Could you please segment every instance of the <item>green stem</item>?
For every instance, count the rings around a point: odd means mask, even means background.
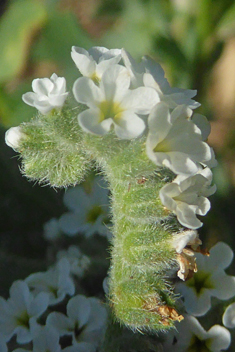
[[[168,213],[164,210],[158,195],[160,188],[165,184],[168,171],[160,170],[158,174],[155,173],[156,166],[148,159],[145,150],[145,138],[134,141],[122,141],[115,139],[110,143],[110,134],[102,138],[88,135],[85,138],[85,143],[93,158],[97,160],[108,180],[112,196],[113,229],[112,258],[109,286],[110,290],[110,301],[112,302],[116,318],[133,329],[152,329],[157,330],[170,327],[174,324],[168,315],[162,315],[161,307],[174,307],[174,298],[168,288],[168,283],[165,277],[168,269],[173,265],[176,255],[170,246],[171,232],[161,224],[169,222]],[[104,154],[104,145],[110,147]]]

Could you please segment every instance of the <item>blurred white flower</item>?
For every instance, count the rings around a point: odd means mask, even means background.
[[[215,325],[211,327],[208,331],[205,331],[196,318],[192,316],[186,316],[184,320],[176,324],[177,331],[174,330],[169,332],[167,335],[166,340],[163,344],[164,348],[164,352],[200,352],[204,351],[219,352],[225,350],[230,346],[231,340],[231,336],[229,331],[225,328],[219,325]]]
[[[233,258],[233,252],[229,246],[222,242],[218,242],[210,251],[210,256],[205,256],[200,253],[195,253],[198,270],[193,277],[184,283],[181,282],[176,285],[176,292],[181,294],[183,296],[185,309],[190,314],[197,316],[201,316],[207,313],[211,306],[211,297],[216,297],[222,300],[227,300],[235,295],[235,277],[227,275],[224,270],[229,266]]]
[[[153,108],[148,118],[149,132],[146,143],[146,149],[148,157],[158,166],[164,166],[172,170],[175,174],[190,175],[197,173],[201,169],[201,165],[200,165],[212,159],[211,149],[208,144],[202,141],[201,130],[190,120],[191,110],[183,105],[177,107],[170,113],[169,109],[165,103],[161,102]]]
[[[96,346],[98,345],[101,338],[102,338],[105,327],[106,326],[107,314],[106,308],[102,305],[98,299],[94,298],[87,298],[82,295],[77,295],[70,299],[67,305],[67,316],[61,313],[53,312],[48,315],[47,319],[46,324],[53,327],[59,332],[60,336],[67,335],[71,335],[73,339],[73,345],[82,341],[88,342]]]
[[[108,188],[107,186],[101,177],[96,177],[90,192],[86,192],[82,186],[78,186],[73,188],[68,189],[64,196],[64,203],[70,211],[62,215],[59,220],[60,229],[66,234],[70,236],[74,236],[80,232],[89,237],[95,233],[108,236],[109,232],[107,226],[103,223],[107,222],[109,209]]]
[[[70,276],[70,266],[69,262],[66,258],[62,258],[59,262],[56,263],[55,267],[50,268],[47,272],[40,272],[34,273],[28,276],[25,281],[35,294],[39,292],[47,292],[49,299],[49,305],[53,305],[59,303],[64,299],[66,295],[70,295],[70,296],[74,294],[75,290],[74,282]]]
[[[130,77],[126,68],[119,65],[113,65],[105,71],[101,79],[99,88],[90,78],[82,77],[75,81],[73,88],[74,98],[80,103],[87,105],[88,109],[80,113],[78,116],[79,123],[83,130],[87,132],[99,135],[105,135],[113,126],[117,136],[122,139],[130,139],[135,138],[141,135],[145,129],[145,123],[137,114],[148,114],[154,105],[160,101],[157,93],[153,88],[142,87],[132,90],[129,89],[130,83]]]
[[[132,57],[126,50],[122,49],[122,58],[124,63],[128,70],[131,77],[131,84],[132,88],[136,88],[143,85],[154,88],[157,92],[160,98],[160,100],[165,102],[169,108],[174,108],[180,105],[186,105],[192,109],[194,109],[200,106],[200,104],[191,99],[196,95],[197,91],[195,90],[189,90],[177,88],[172,88],[169,83],[165,76],[164,71],[161,66],[149,57],[145,55],[140,63],[136,63]]]
[[[50,111],[55,108],[60,108],[63,106],[66,99],[68,95],[68,92],[66,92],[66,81],[64,77],[58,77],[55,73],[49,78],[42,78],[33,80],[32,85],[33,92],[28,92],[23,94],[22,98],[25,103],[36,108],[38,110],[43,114],[47,114]]]
[[[88,268],[90,264],[90,260],[88,256],[84,255],[77,246],[71,246],[66,250],[62,250],[57,253],[57,259],[59,260],[63,258],[65,258],[69,261],[70,267],[70,272],[75,275],[82,278],[85,272]]]
[[[26,137],[26,136],[22,131],[21,127],[19,126],[15,127],[12,127],[6,131],[5,136],[5,142],[7,145],[15,150],[17,150],[19,146],[20,140],[23,140],[21,139]]]
[[[22,348],[18,348],[12,352],[95,352],[95,349],[93,345],[88,343],[80,343],[76,346],[70,346],[63,349],[61,349],[61,347],[59,343],[59,339],[60,337],[58,333],[53,327],[49,326],[44,326],[41,330],[39,334],[33,339],[33,350],[31,351]]]
[[[48,294],[42,292],[35,296],[29,291],[27,284],[23,281],[18,280],[13,283],[10,289],[10,297],[7,301],[0,296],[0,333],[8,342],[12,336],[16,334],[18,343],[29,343],[33,338],[32,324],[34,327],[38,325],[36,321],[38,317],[39,317],[44,313],[48,306],[49,299]]]
[[[0,351],[3,352],[8,352],[8,348],[7,346],[5,337],[0,333]]]
[[[121,58],[121,49],[112,49],[110,50],[104,47],[93,47],[87,51],[85,49],[78,47],[74,46],[72,47],[71,56],[80,72],[83,76],[91,78],[94,82],[98,83],[100,80],[104,72],[110,67],[116,64],[118,64]]]
[[[173,182],[169,183],[162,187],[159,193],[159,196],[163,205],[168,209],[175,213],[179,222],[184,226],[192,229],[196,229],[202,226],[203,224],[195,215],[206,215],[210,208],[210,202],[207,197],[211,195],[216,191],[216,185],[211,186],[212,178],[212,173],[209,168],[205,168],[196,174],[192,176],[186,177],[188,176],[179,175],[175,178]]]
[[[60,238],[62,234],[62,231],[61,231],[58,219],[54,218],[53,218],[44,224],[43,229],[44,230],[43,235],[46,240],[50,241],[54,241]]]
[[[226,326],[228,328],[234,328],[235,326],[235,303],[231,303],[226,309],[223,315],[222,319],[224,326]],[[235,292],[234,295],[235,297]]]

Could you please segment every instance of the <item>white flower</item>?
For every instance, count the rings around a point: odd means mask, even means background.
[[[33,336],[32,325],[35,327],[37,324],[36,319],[47,309],[48,305],[48,294],[44,293],[40,293],[35,296],[29,291],[27,284],[23,281],[18,280],[13,283],[10,289],[10,297],[7,301],[0,296],[0,335],[1,333],[8,342],[14,334],[17,334],[17,343],[27,343],[32,340]]]
[[[174,234],[172,237],[171,242],[172,247],[175,248],[175,249],[177,253],[181,253],[186,246],[190,246],[195,249],[202,243],[198,236],[198,232],[193,230],[187,230],[182,232]]]
[[[79,47],[73,46],[72,49],[71,56],[76,65],[80,72],[83,76],[91,78],[94,82],[99,82],[105,70],[114,65],[119,63],[121,56],[121,49],[112,49],[110,50],[104,47],[93,47],[87,51],[84,49]]]
[[[210,123],[207,118],[203,115],[199,114],[195,113],[197,114],[193,114],[192,119],[193,123],[199,128],[201,132],[201,136],[203,141],[206,141],[211,131],[211,127]],[[218,164],[216,158],[215,160],[215,156],[213,148],[210,147],[211,153],[211,157],[208,161],[204,161],[204,163],[201,163],[211,168],[218,166],[216,165]]]
[[[22,98],[25,103],[38,109],[42,114],[46,114],[50,111],[55,108],[61,108],[63,105],[68,95],[68,92],[66,92],[66,82],[64,77],[59,77],[54,73],[50,78],[46,78],[36,79],[33,80],[32,85],[33,92],[30,92],[23,94]]]
[[[212,176],[211,170],[208,167],[198,172],[196,175],[188,177],[182,175],[178,175],[173,182],[169,183],[162,187],[159,193],[159,196],[163,205],[168,209],[175,213],[179,222],[184,226],[192,229],[196,229],[202,226],[203,224],[195,215],[206,215],[210,208],[210,202],[207,197],[213,194],[216,190],[216,186],[211,186]]]
[[[44,230],[43,235],[46,240],[50,241],[54,241],[60,238],[62,234],[62,231],[61,231],[58,219],[54,218],[53,218],[44,224],[43,229]]]
[[[233,258],[233,252],[229,246],[222,242],[218,242],[210,251],[210,256],[205,256],[200,253],[195,253],[198,270],[193,277],[184,283],[177,284],[176,291],[182,294],[186,311],[190,314],[197,316],[202,316],[211,308],[211,298],[212,296],[222,300],[227,300],[235,295],[235,277],[227,275],[224,270],[229,266]]]
[[[87,298],[82,295],[76,295],[75,297],[71,298],[67,305],[67,316],[61,313],[56,312],[52,312],[47,318],[46,324],[55,328],[59,332],[60,336],[67,335],[71,335],[73,338],[73,345],[82,341],[93,343],[92,344],[97,346],[101,338],[106,324],[107,312],[104,306],[102,306],[98,299],[94,298]]]
[[[33,350],[31,351],[22,348],[18,348],[12,352],[95,352],[95,350],[94,346],[88,343],[81,343],[76,346],[71,346],[67,347],[62,350],[60,345],[59,343],[59,339],[60,337],[58,333],[53,327],[49,326],[44,326],[41,330],[39,334],[33,339]]]
[[[0,351],[3,352],[8,352],[7,343],[6,345],[6,340],[2,334],[0,334]]]
[[[198,236],[197,231],[191,230],[187,230],[173,235],[173,237],[170,241],[170,245],[175,249],[177,254],[176,258],[179,265],[179,269],[177,273],[178,277],[183,281],[191,277],[197,271],[197,267],[195,257],[195,252],[202,243]]]
[[[235,303],[231,303],[226,309],[224,313],[222,318],[224,326],[226,326],[228,328],[234,328],[235,326]],[[235,293],[234,294],[235,296]]]
[[[90,258],[83,254],[77,246],[70,246],[66,252],[66,250],[62,250],[57,253],[57,258],[58,260],[65,257],[69,261],[70,265],[70,272],[75,275],[79,277],[83,277],[84,273],[87,269],[90,264]]]
[[[168,107],[173,109],[179,105],[186,105],[192,109],[196,108],[201,105],[192,99],[196,94],[198,92],[195,90],[189,90],[178,88],[172,88],[169,83],[165,76],[164,71],[161,66],[149,57],[145,55],[140,63],[136,63],[135,61],[129,53],[122,48],[122,56],[124,63],[128,70],[130,74],[132,87],[135,88],[143,85],[154,88],[157,92],[160,98],[160,100],[165,102],[168,106]]]
[[[205,331],[196,318],[192,316],[186,316],[184,320],[180,323],[176,323],[177,333],[175,330],[168,333],[165,343],[163,343],[164,349],[165,352],[188,352],[186,351],[195,352],[204,351],[219,352],[226,349],[230,346],[231,340],[231,336],[229,331],[225,328],[219,325],[215,325],[211,327],[208,331]]]
[[[160,101],[157,93],[153,88],[140,87],[133,90],[129,90],[130,82],[130,77],[126,68],[119,65],[113,65],[104,72],[99,87],[90,79],[86,77],[82,77],[75,81],[73,88],[73,92],[76,100],[80,103],[86,104],[89,108],[78,115],[79,124],[84,131],[99,135],[104,135],[114,126],[115,132],[120,139],[130,139],[135,138],[141,135],[145,128],[145,122],[136,114],[148,114],[154,105]]]
[[[109,209],[108,206],[109,202],[108,197],[108,190],[107,186],[100,177],[96,177],[96,178],[90,192],[86,192],[82,186],[78,186],[70,189],[65,193],[64,198],[64,204],[68,207],[70,211],[62,215],[59,220],[59,224],[60,228],[64,233],[68,235],[73,236],[80,232],[84,232],[87,237],[89,237],[95,233],[98,233],[102,235],[108,235],[108,231],[107,226],[104,225],[105,221],[107,222],[108,218],[108,213]]]
[[[43,291],[48,293],[49,297],[49,305],[57,304],[63,300],[67,294],[69,295],[73,295],[75,291],[74,283],[70,275],[70,264],[66,258],[62,258],[56,265],[56,266],[52,268],[45,272],[40,272],[29,275],[25,280],[31,289],[33,289],[34,293],[42,292]]]
[[[19,147],[20,141],[23,140],[21,139],[26,137],[26,136],[22,131],[21,127],[19,126],[15,127],[12,127],[6,131],[5,136],[5,142],[7,145],[15,150],[17,150]]]
[[[158,166],[165,166],[172,170],[175,174],[190,175],[195,174],[201,167],[200,163],[205,163],[211,159],[211,150],[208,144],[202,141],[201,130],[189,119],[191,110],[182,105],[174,109],[170,115],[169,109],[166,104],[161,102],[152,110],[148,118],[149,132],[146,143],[147,156]]]

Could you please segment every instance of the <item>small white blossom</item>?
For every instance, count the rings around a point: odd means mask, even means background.
[[[42,292],[35,296],[29,291],[27,284],[23,281],[18,280],[13,283],[10,289],[10,297],[7,301],[0,296],[0,332],[7,341],[9,341],[13,335],[17,334],[17,343],[29,343],[33,338],[32,325],[34,329],[37,324],[36,319],[42,315],[47,308],[49,299],[48,294]]]
[[[196,95],[197,91],[195,90],[189,90],[178,88],[172,88],[169,83],[165,76],[164,70],[162,69],[161,65],[157,63],[148,56],[144,56],[139,64],[135,62],[135,61],[129,53],[122,48],[122,58],[124,63],[128,70],[131,77],[131,84],[133,88],[145,85],[146,87],[150,87],[154,88],[157,92],[160,98],[160,100],[166,103],[168,107],[173,109],[179,105],[187,105],[189,108],[194,109],[201,105],[192,99]]]
[[[226,326],[228,328],[235,328],[235,303],[231,303],[226,309],[224,313],[222,318],[224,326]],[[234,294],[235,296],[235,293]]]
[[[95,349],[93,345],[88,343],[80,343],[76,345],[78,346],[70,346],[63,349],[62,350],[59,341],[60,337],[58,333],[53,327],[49,326],[44,326],[39,333],[33,340],[33,350],[31,351],[22,348],[18,348],[12,352],[95,352]]]
[[[81,185],[73,188],[68,189],[64,196],[64,203],[70,211],[62,215],[59,220],[60,229],[67,235],[74,236],[80,232],[85,234],[87,238],[91,236],[95,233],[98,233],[102,235],[108,235],[109,232],[107,228],[104,224],[108,219],[109,203],[107,186],[100,177],[96,177],[91,189],[88,193]]]
[[[100,339],[101,339],[106,323],[107,316],[107,312],[104,306],[102,306],[98,299],[94,298],[87,298],[82,295],[78,295],[72,298],[71,298],[67,305],[67,316],[61,313],[53,312],[49,315],[47,319],[46,324],[55,328],[59,332],[60,336],[67,335],[71,335],[73,339],[73,345],[82,341],[91,343],[94,345],[98,345]]]
[[[189,246],[193,248],[193,249],[197,249],[200,244],[202,243],[198,236],[198,232],[193,230],[187,230],[173,235],[171,240],[171,244],[174,249],[175,247],[175,249],[177,253],[181,253],[186,246]]]
[[[208,144],[202,141],[201,130],[189,119],[191,110],[183,105],[176,108],[170,113],[169,109],[166,104],[161,102],[152,110],[148,118],[149,132],[146,143],[147,156],[158,166],[164,166],[172,170],[175,174],[190,175],[195,174],[201,168],[201,164],[211,160],[211,149]]]
[[[203,351],[220,352],[226,350],[230,346],[231,340],[231,336],[229,331],[225,328],[219,325],[214,325],[207,331],[203,328],[195,317],[191,316],[186,316],[182,322],[176,324],[177,331],[172,331],[168,333],[166,340],[163,344],[164,348],[164,352],[188,352],[186,351],[194,352]]]
[[[173,182],[169,183],[162,187],[159,193],[159,196],[163,205],[168,209],[175,213],[179,222],[184,226],[192,229],[196,229],[202,226],[203,224],[195,215],[206,215],[210,208],[210,202],[207,197],[213,194],[216,190],[216,186],[211,186],[212,178],[212,174],[210,168],[206,168],[198,172],[196,175],[188,177],[182,175],[178,175]]]
[[[44,224],[43,229],[44,230],[43,235],[46,240],[50,241],[54,241],[60,238],[62,234],[62,231],[61,231],[58,219],[54,218],[53,218]]]
[[[118,64],[121,58],[121,49],[112,49],[110,50],[104,47],[93,47],[87,51],[84,49],[79,47],[73,46],[72,49],[71,56],[76,65],[80,72],[83,76],[91,78],[94,82],[99,82],[104,72],[110,67],[116,64]]]
[[[104,72],[99,87],[90,79],[86,77],[82,77],[75,81],[73,88],[74,98],[80,103],[87,105],[89,108],[78,115],[78,121],[83,130],[87,132],[99,135],[105,135],[113,126],[117,136],[122,139],[130,139],[135,138],[141,135],[145,129],[145,124],[142,118],[139,117],[138,114],[148,114],[154,105],[160,101],[157,93],[153,88],[142,87],[132,90],[129,89],[130,85],[130,77],[126,68],[119,65],[113,65]]]
[[[12,127],[6,131],[5,136],[5,142],[7,145],[15,150],[17,150],[19,147],[20,141],[23,140],[21,139],[26,137],[26,136],[22,131],[21,127],[19,126],[15,127]]]
[[[173,235],[173,237],[170,242],[170,245],[175,249],[177,254],[176,258],[179,265],[179,269],[177,274],[180,279],[184,281],[192,276],[197,271],[197,267],[195,257],[195,252],[202,243],[198,236],[197,231],[191,230],[187,230]]]
[[[71,246],[66,250],[62,250],[57,253],[57,258],[58,260],[65,257],[69,261],[70,265],[70,272],[75,275],[79,277],[83,277],[84,273],[88,268],[90,264],[90,258],[83,254],[77,246]]]
[[[200,253],[195,253],[198,270],[193,277],[184,283],[177,284],[176,291],[182,294],[186,311],[190,314],[197,316],[202,316],[211,308],[211,298],[212,296],[222,300],[227,300],[235,295],[235,277],[227,275],[224,270],[229,266],[233,258],[233,252],[229,246],[222,242],[218,242],[210,251],[210,256],[205,256]]]
[[[42,292],[46,292],[49,296],[49,304],[52,305],[56,304],[60,302],[64,299],[66,295],[73,295],[75,291],[74,283],[70,275],[70,264],[66,258],[62,258],[56,265],[56,266],[52,268],[45,272],[40,272],[29,275],[25,280],[34,293]]]
[[[3,352],[8,352],[7,343],[6,345],[6,340],[2,334],[0,334],[0,351]]]
[[[43,114],[47,114],[50,111],[55,108],[61,108],[63,105],[68,95],[68,92],[66,92],[66,81],[64,77],[58,77],[55,73],[49,78],[42,78],[33,80],[32,85],[33,92],[30,92],[23,94],[22,98],[25,103],[36,108],[38,110]]]

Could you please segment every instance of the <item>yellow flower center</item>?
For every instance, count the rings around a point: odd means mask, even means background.
[[[202,293],[204,289],[213,289],[214,287],[210,279],[210,273],[200,271],[196,273],[195,273],[193,277],[187,281],[187,285],[195,290],[198,296]]]
[[[120,105],[119,103],[116,103],[112,101],[103,101],[99,104],[100,114],[100,122],[101,122],[106,119],[110,118],[114,119],[118,119],[121,118],[121,117],[123,110]]]

